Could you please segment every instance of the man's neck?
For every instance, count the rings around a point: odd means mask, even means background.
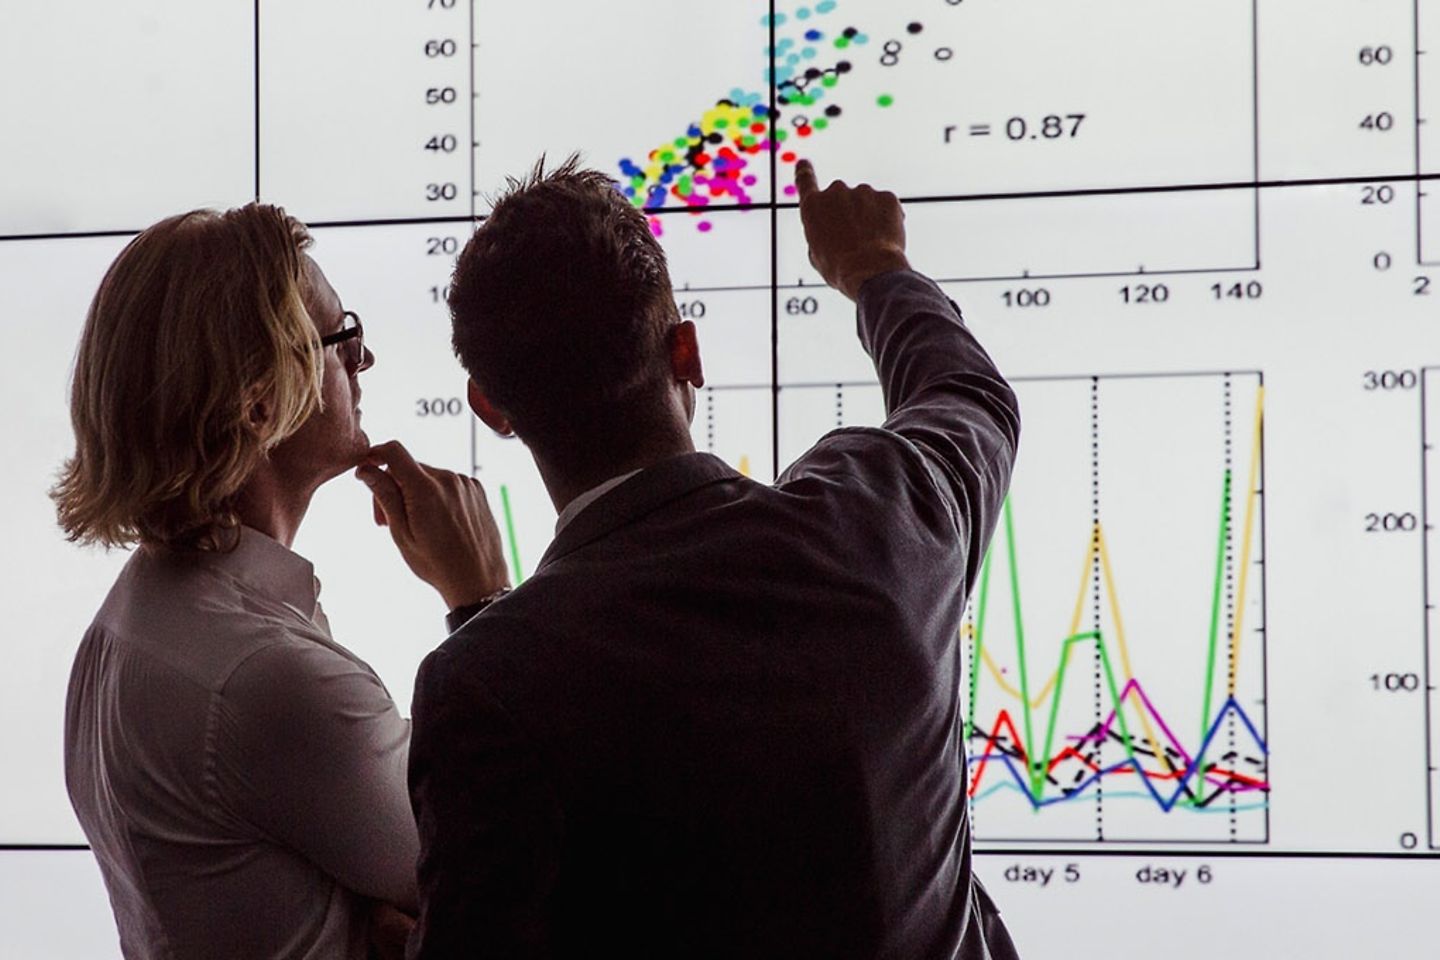
[[[558,515],[576,498],[614,478],[645,469],[656,464],[694,451],[693,441],[687,431],[683,436],[663,445],[656,445],[633,456],[583,468],[563,468],[537,455],[535,461]]]

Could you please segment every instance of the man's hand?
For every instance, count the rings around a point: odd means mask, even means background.
[[[370,488],[375,498],[376,522],[387,527],[407,564],[417,576],[437,589],[450,610],[480,601],[510,584],[499,532],[481,485],[471,478],[416,462],[403,445],[393,441],[372,448],[355,475]]]
[[[860,289],[867,280],[882,273],[911,268],[905,254],[904,213],[896,195],[877,191],[865,184],[852,188],[841,182],[835,182],[822,191],[819,187],[813,165],[802,159],[796,168],[796,183],[800,199],[800,210],[812,263],[827,283],[853,300],[857,300]]]

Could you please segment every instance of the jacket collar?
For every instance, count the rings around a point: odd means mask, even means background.
[[[720,459],[710,453],[690,453],[671,458],[642,470],[592,503],[560,531],[537,565],[535,573],[568,554],[639,519],[665,504],[710,484],[743,476]]]

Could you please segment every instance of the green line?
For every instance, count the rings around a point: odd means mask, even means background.
[[[1037,773],[1032,774],[1031,793],[1037,803],[1044,799],[1044,790],[1048,773],[1048,762],[1052,756],[1065,678],[1070,664],[1070,651],[1076,643],[1095,641],[1105,675],[1109,696],[1122,737],[1127,758],[1140,766],[1140,762],[1133,747],[1133,740],[1125,714],[1107,646],[1100,632],[1090,631],[1066,638],[1062,645],[1061,659],[1057,674],[1055,693],[1050,710],[1042,762]]]
[[[1021,686],[1026,744],[1022,745],[1026,760],[1031,795],[1037,803],[1044,799],[1048,764],[1053,750],[1062,695],[1069,666],[1071,649],[1074,644],[1094,640],[1103,668],[1110,698],[1122,736],[1127,758],[1140,766],[1121,699],[1107,645],[1099,630],[1069,636],[1063,640],[1054,693],[1046,726],[1044,752],[1037,764],[1033,750],[1033,711],[1028,694],[1028,666],[1026,658],[1012,507],[1008,498],[1004,505],[1005,534],[1010,573],[1010,585]],[[1220,605],[1232,480],[1231,472],[1226,471],[1223,478],[1219,542],[1212,603],[1207,676],[1205,686],[1205,721],[1201,733],[1201,743],[1209,727],[1219,635]],[[991,558],[987,553],[981,576],[981,593],[975,630],[976,664],[971,676],[970,729],[973,734],[983,637],[985,628]],[[1197,756],[1192,774],[1203,784],[1204,770]],[[1193,806],[1196,799],[1185,797],[1180,801]]]
[[[1208,654],[1200,736],[1197,745],[1203,745],[1209,726],[1218,648],[1218,641],[1223,577],[1229,519],[1229,508],[1232,477],[1230,470],[1225,470],[1223,483],[1216,563],[1212,595],[1212,606],[1208,640]],[[1194,768],[1203,777],[1203,754],[1196,757]]]
[[[1030,702],[1028,680],[1028,669],[1025,648],[1023,620],[1011,503],[1007,496],[1003,509],[1012,601],[1012,605],[1020,678],[1026,742],[1024,748],[1028,773],[1033,785],[1036,779],[1036,766],[1033,754],[1034,739],[1033,732],[1033,712]]]
[[[519,586],[525,579],[523,571],[509,494],[508,486],[502,484],[500,488],[502,506],[510,550],[515,585]]]
[[[1132,745],[1132,739],[1121,703],[1109,654],[1100,632],[1091,631],[1073,636],[1064,641],[1054,698],[1048,723],[1046,742],[1043,755],[1047,765],[1053,754],[1053,747],[1064,677],[1067,670],[1070,650],[1073,645],[1079,642],[1092,640],[1096,642],[1098,652],[1104,671],[1117,722],[1119,724],[1129,758],[1136,761]],[[1042,773],[1037,781],[1038,787],[1043,788],[1046,776]],[[1036,790],[1036,800],[1042,799],[1040,791]]]
[[[992,567],[990,548],[987,549],[982,565],[977,616],[973,636],[974,652],[971,672],[969,700],[967,705],[968,715],[965,733],[966,739],[973,736],[979,675],[982,666],[983,642],[989,595],[990,575]]]

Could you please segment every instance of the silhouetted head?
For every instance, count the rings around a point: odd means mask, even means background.
[[[525,180],[514,180],[459,257],[449,295],[455,352],[472,379],[471,405],[492,428],[521,436],[542,463],[573,476],[603,476],[610,469],[689,442],[688,424],[694,409],[693,388],[704,385],[693,324],[678,317],[665,257],[645,218],[603,173],[580,169],[575,156],[547,174],[543,159]]]
[[[114,546],[141,544],[215,550],[235,541],[237,496],[262,464],[287,484],[309,489],[353,466],[369,447],[359,423],[357,374],[374,362],[331,286],[305,250],[312,243],[305,226],[276,206],[251,204],[225,212],[198,210],[165,219],[136,236],[109,267],[90,306],[75,362],[70,406],[76,446],[52,492],[61,524],[71,540]]]

